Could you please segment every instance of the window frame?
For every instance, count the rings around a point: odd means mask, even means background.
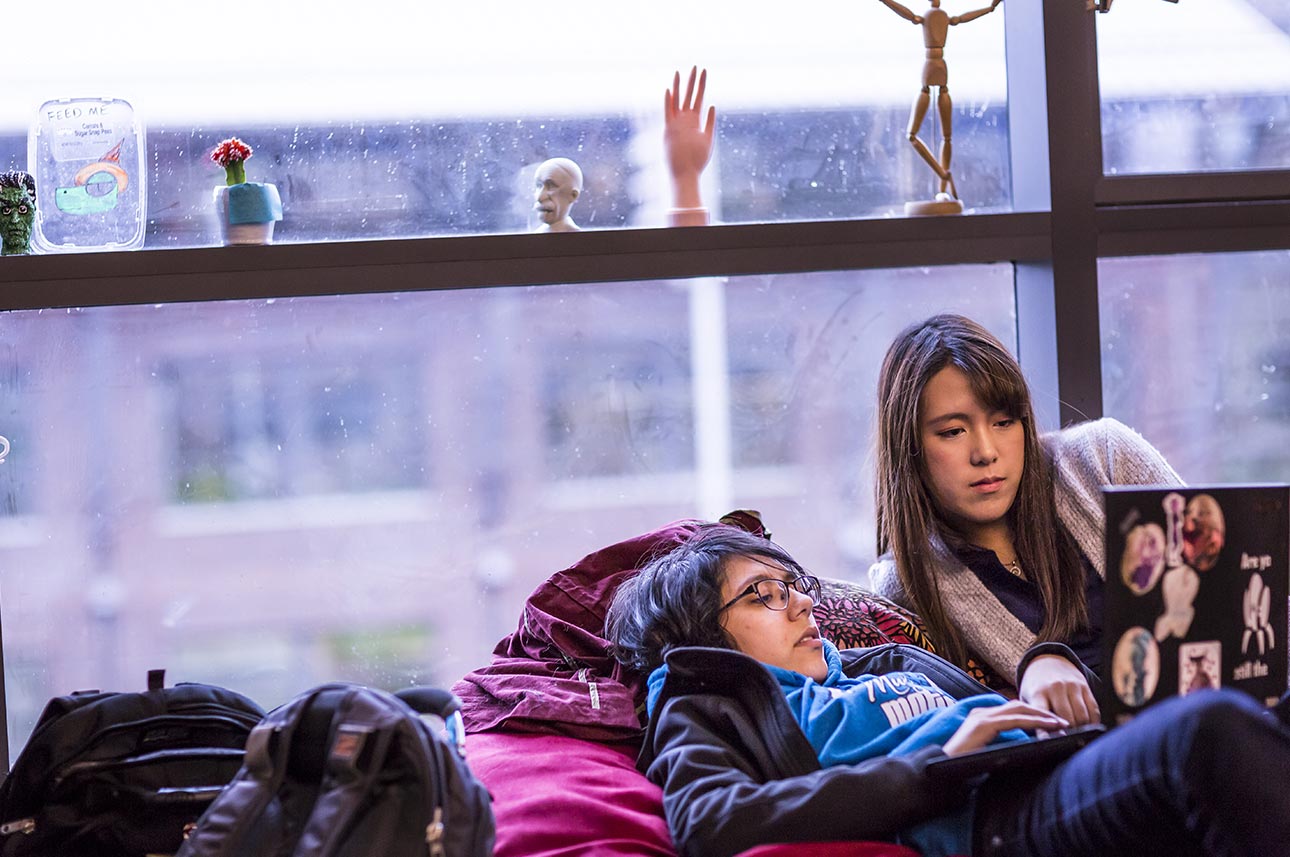
[[[1014,212],[949,218],[850,220],[587,232],[572,240],[553,241],[546,235],[500,235],[112,253],[96,253],[5,258],[0,311],[13,310],[578,283],[996,262],[1014,263],[1020,359],[1040,397],[1035,403],[1041,424],[1048,428],[1103,415],[1097,268],[1098,257],[1290,249],[1290,169],[1125,176],[1103,176],[1095,19],[1079,0],[1008,3],[1005,19]],[[0,764],[9,769],[8,729],[0,729]],[[7,716],[0,646],[0,717]],[[1171,8],[1158,2],[1159,15]]]

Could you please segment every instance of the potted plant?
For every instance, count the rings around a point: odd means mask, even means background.
[[[214,197],[224,243],[230,245],[271,243],[275,223],[283,218],[282,204],[277,188],[273,183],[247,182],[244,162],[254,154],[252,148],[237,137],[231,137],[219,143],[210,154],[210,159],[226,170],[226,184],[215,188]]]

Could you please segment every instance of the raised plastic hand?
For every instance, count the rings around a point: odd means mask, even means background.
[[[1093,693],[1082,671],[1067,659],[1059,655],[1040,655],[1031,661],[1022,677],[1019,692],[1020,699],[1040,709],[1049,711],[1076,726],[1097,722],[1100,718],[1100,712]]]
[[[680,99],[680,76],[678,71],[674,76],[672,88],[665,91],[664,106],[664,141],[667,159],[673,182],[673,202],[675,208],[682,211],[703,209],[698,179],[711,158],[715,128],[715,107],[709,107],[705,123],[701,123],[704,93],[706,86],[706,69],[700,74],[696,66],[691,71],[684,100]]]

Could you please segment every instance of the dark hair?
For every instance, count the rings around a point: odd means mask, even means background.
[[[727,562],[736,557],[756,557],[774,561],[796,575],[803,573],[801,566],[784,550],[768,539],[731,526],[716,524],[703,527],[678,547],[648,563],[639,573],[619,586],[607,613],[606,635],[618,660],[633,669],[647,673],[662,664],[667,653],[676,647],[699,646],[733,649],[737,647],[721,626],[719,614],[723,605],[722,590]]]
[[[989,410],[1002,412],[1021,422],[1025,435],[1025,461],[1016,498],[1007,513],[1017,555],[1040,594],[1045,616],[1040,639],[1066,640],[1089,622],[1082,568],[1072,539],[1058,523],[1049,462],[1039,441],[1029,390],[1019,365],[998,339],[970,318],[942,313],[906,329],[892,342],[881,367],[878,385],[876,449],[876,505],[878,553],[893,553],[900,582],[939,650],[951,661],[964,666],[967,654],[961,637],[946,615],[932,559],[952,560],[953,551],[964,539],[945,519],[927,485],[925,458],[921,454],[920,413],[922,394],[931,377],[953,365],[965,374],[977,399]]]
[[[23,190],[33,205],[36,199],[36,191],[34,178],[28,173],[22,171],[10,170],[0,174],[0,187],[8,187]]]

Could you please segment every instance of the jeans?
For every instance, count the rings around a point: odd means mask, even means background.
[[[1029,775],[995,774],[982,788],[978,802],[975,854],[979,857],[1148,857],[1152,855],[1221,857],[1290,855],[1290,728],[1247,695],[1228,690],[1200,692],[1162,702],[1090,744],[1052,770]]]

